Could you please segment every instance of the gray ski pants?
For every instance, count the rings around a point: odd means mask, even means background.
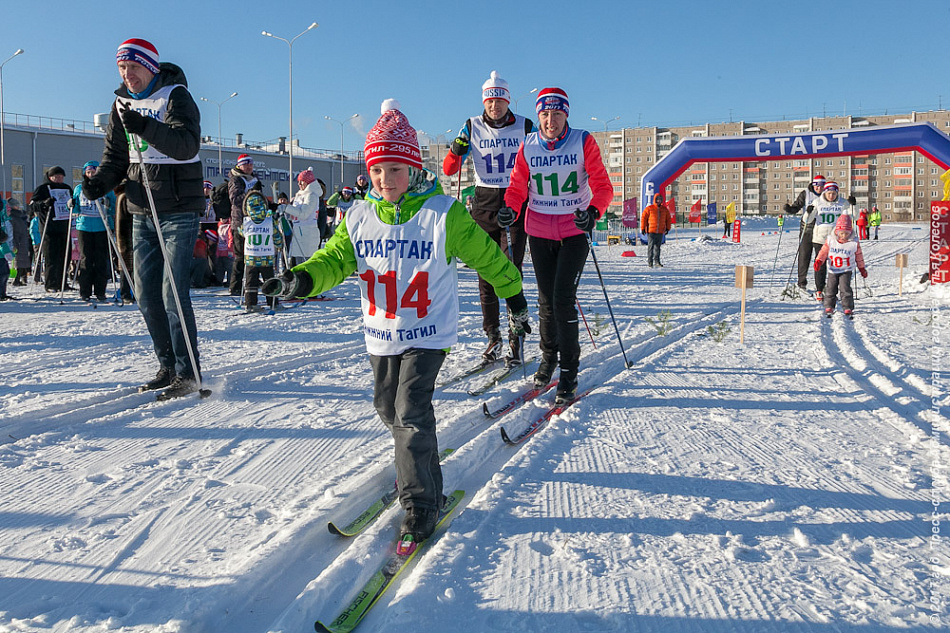
[[[393,356],[370,356],[375,381],[374,392],[374,407],[392,434],[395,446],[395,463],[400,503],[403,508],[417,507],[431,509],[440,508],[442,504],[442,473],[439,461],[439,451],[436,433],[436,420],[432,400],[436,378],[445,359],[446,351],[414,348]]]

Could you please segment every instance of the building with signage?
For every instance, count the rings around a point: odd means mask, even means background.
[[[43,182],[45,170],[54,165],[62,166],[67,174],[65,182],[72,185],[82,183],[82,165],[88,161],[101,159],[104,143],[104,131],[92,123],[6,113],[3,129],[3,167],[0,182],[4,198],[12,196],[27,203],[35,188]],[[199,151],[205,178],[216,184],[226,177],[240,155],[247,153],[255,159],[255,169],[263,184],[265,193],[273,198],[278,191],[293,196],[297,186],[291,182],[288,148],[284,138],[268,142],[248,142],[239,133],[233,140],[204,137]],[[315,175],[327,185],[327,197],[345,185],[354,185],[358,175],[366,172],[361,152],[341,154],[337,151],[304,148],[296,145],[293,152],[293,171],[298,172],[312,166]]]

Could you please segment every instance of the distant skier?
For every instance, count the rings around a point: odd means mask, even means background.
[[[784,212],[793,216],[804,209],[799,229],[799,245],[796,253],[797,267],[797,286],[804,291],[807,287],[808,272],[813,253],[812,241],[815,219],[811,204],[821,195],[826,179],[822,175],[816,174],[807,188],[801,191],[793,203],[784,205]]]

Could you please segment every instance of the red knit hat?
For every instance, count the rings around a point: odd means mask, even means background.
[[[835,230],[843,230],[852,231],[852,220],[851,216],[846,214],[841,214],[837,220],[835,226]]]
[[[253,159],[250,155],[246,154],[241,154],[238,158],[236,163],[237,167],[247,163],[253,164]]]
[[[536,113],[540,113],[543,110],[560,110],[569,116],[569,102],[565,91],[557,87],[543,88],[539,93],[536,102]]]
[[[118,48],[116,56],[117,63],[123,61],[132,61],[138,63],[147,69],[153,74],[157,74],[160,72],[159,61],[159,54],[155,46],[146,40],[138,38],[132,38],[122,43]]]
[[[421,154],[416,131],[410,124],[406,116],[399,110],[400,105],[395,99],[386,99],[381,106],[381,116],[367,135],[364,150],[365,160],[368,168],[379,162],[390,161],[401,162],[420,169],[422,168]]]

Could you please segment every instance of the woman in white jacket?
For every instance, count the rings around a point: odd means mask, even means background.
[[[289,253],[292,266],[308,259],[319,249],[321,241],[321,234],[318,220],[320,201],[323,194],[322,188],[313,173],[311,167],[300,173],[297,178],[299,189],[290,204],[281,205],[280,210],[291,222],[292,232]]]

